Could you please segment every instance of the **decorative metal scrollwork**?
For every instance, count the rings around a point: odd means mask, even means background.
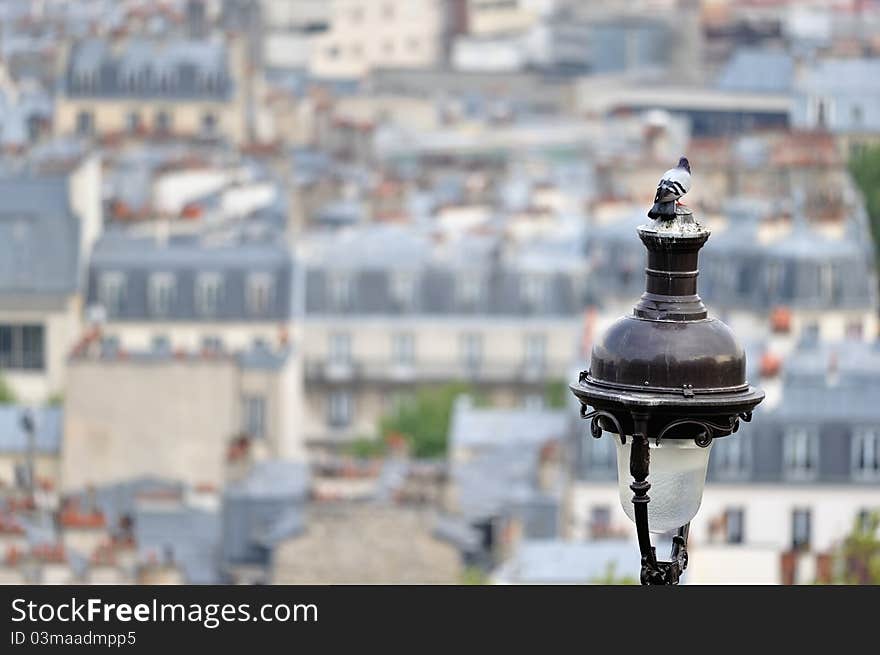
[[[608,412],[600,410],[595,410],[591,412],[587,412],[587,405],[581,404],[581,418],[586,419],[591,419],[590,430],[592,437],[597,439],[602,436],[603,431],[599,423],[599,418],[606,418],[612,422],[620,439],[622,444],[626,444],[626,437],[617,418],[612,414]]]
[[[738,428],[739,418],[743,418],[742,414],[738,416],[729,416],[727,425],[717,423],[704,419],[683,419],[674,421],[665,426],[656,437],[655,443],[658,445],[663,437],[672,429],[685,425],[695,425],[701,427],[702,431],[694,440],[697,445],[701,447],[707,447],[715,437],[715,432],[736,432]]]

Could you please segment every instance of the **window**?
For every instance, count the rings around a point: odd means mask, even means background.
[[[547,284],[545,277],[543,275],[531,274],[527,274],[522,277],[520,281],[522,298],[524,303],[533,309],[539,307],[545,297]]]
[[[864,508],[859,510],[856,521],[857,530],[862,533],[870,533],[875,529],[874,520],[874,512],[866,508]]]
[[[100,343],[100,351],[102,357],[115,357],[119,351],[119,340],[117,336],[110,335],[102,337]]]
[[[35,324],[31,325],[18,325],[2,324],[0,328],[0,368],[16,370],[41,370],[45,367],[44,344],[44,326]]]
[[[611,527],[611,508],[607,505],[599,505],[591,507],[590,514],[590,521],[589,528],[591,537],[594,538],[606,536],[609,534]]]
[[[794,479],[806,479],[814,477],[818,471],[818,435],[813,431],[803,428],[792,428],[784,436],[783,451],[784,471],[787,477]]]
[[[247,282],[247,305],[249,313],[254,316],[268,316],[274,299],[274,285],[272,276],[267,273],[256,273],[249,276]]]
[[[615,436],[611,434],[605,434],[597,440],[588,434],[585,438],[588,445],[590,464],[591,469],[599,471],[605,471],[610,470],[616,467],[616,458],[617,454],[614,440]]]
[[[152,349],[155,353],[166,354],[171,352],[171,344],[169,338],[165,335],[154,335],[151,343]]]
[[[546,352],[546,335],[542,334],[530,334],[525,336],[525,363],[528,368],[533,369],[543,369],[545,364]]]
[[[834,105],[832,99],[821,97],[812,97],[813,124],[817,127],[824,128],[830,127],[834,117]]]
[[[171,132],[172,126],[172,116],[168,111],[162,110],[157,113],[155,119],[155,127],[158,132],[163,133]]]
[[[207,112],[203,114],[202,119],[201,128],[202,126],[202,132],[207,135],[211,135],[215,133],[216,128],[217,124],[217,119],[215,114],[211,112]]]
[[[332,307],[338,310],[348,308],[351,302],[352,293],[351,292],[351,279],[348,274],[340,273],[332,273],[328,279],[328,291]]]
[[[733,508],[725,510],[725,535],[726,543],[731,544],[741,544],[744,540],[744,510],[741,508]]]
[[[223,349],[223,342],[221,338],[216,336],[205,336],[202,340],[202,351],[209,353],[220,353]]]
[[[126,309],[127,292],[126,277],[123,273],[115,272],[107,272],[100,275],[98,285],[98,298],[100,303],[104,308],[108,315],[112,317],[121,315]]]
[[[880,428],[876,427],[860,428],[854,431],[852,439],[852,468],[854,476],[860,479],[867,479],[872,480],[880,478]]]
[[[328,424],[332,427],[341,428],[350,425],[352,418],[352,399],[350,391],[337,390],[330,393],[328,400]]]
[[[833,265],[829,263],[824,263],[819,266],[819,293],[823,301],[830,302],[834,299],[835,283],[835,271]]]
[[[153,316],[162,317],[170,316],[176,294],[176,288],[175,279],[173,275],[169,273],[157,273],[151,275],[149,279],[148,298],[150,312]]]
[[[851,121],[853,127],[861,127],[863,119],[863,109],[861,105],[853,105],[851,108]]]
[[[415,302],[415,298],[416,278],[414,274],[409,272],[397,272],[392,275],[390,283],[391,287],[390,292],[394,303],[400,308],[407,308],[412,306]]]
[[[94,122],[93,113],[86,111],[81,111],[77,114],[76,127],[76,131],[79,136],[91,136],[94,132]]]
[[[746,475],[749,470],[749,443],[745,437],[738,437],[734,439],[724,439],[717,441],[713,448],[712,457],[714,461],[714,472],[723,478],[738,478]]]
[[[863,339],[864,333],[864,327],[861,320],[853,320],[846,323],[845,334],[847,339],[859,341]]]
[[[136,111],[131,111],[127,116],[126,122],[127,124],[127,128],[130,133],[137,133],[141,129],[142,125],[142,121],[140,113]]]
[[[340,365],[349,365],[351,361],[351,334],[342,332],[331,333],[329,339],[329,359],[331,364]]]
[[[399,366],[411,366],[415,360],[414,335],[410,333],[397,333],[392,336],[392,357],[395,364]]]
[[[218,314],[223,293],[223,281],[221,273],[200,273],[196,279],[195,296],[196,311],[199,316],[208,317],[212,317]]]
[[[473,372],[480,368],[482,360],[482,347],[483,349],[482,335],[473,333],[462,334],[461,341],[461,351],[462,363],[469,371]]]
[[[478,303],[482,296],[482,280],[480,274],[473,272],[461,274],[458,278],[456,284],[456,298],[461,305],[472,306]]]
[[[244,395],[242,399],[242,428],[245,433],[254,438],[262,438],[266,436],[266,404],[265,397],[260,395]]]
[[[792,550],[805,550],[809,549],[811,541],[811,510],[804,508],[798,508],[793,510],[792,515]]]
[[[814,321],[807,323],[802,327],[801,340],[807,343],[814,343],[818,341],[820,337],[820,327],[818,323]]]

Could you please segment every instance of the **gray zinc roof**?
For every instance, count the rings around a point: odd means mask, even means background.
[[[208,235],[173,236],[166,243],[147,236],[132,235],[122,231],[114,231],[104,235],[95,245],[90,265],[88,285],[88,304],[101,304],[101,281],[104,274],[124,275],[124,300],[116,307],[106,307],[110,320],[148,320],[155,317],[151,314],[149,303],[149,281],[153,274],[169,274],[173,276],[175,291],[167,315],[160,320],[285,320],[295,311],[293,259],[282,239],[270,234],[254,238],[235,233],[215,238]],[[196,305],[196,291],[198,275],[204,273],[220,274],[222,283],[216,309],[211,316],[199,316]],[[273,287],[267,310],[259,315],[252,315],[248,308],[247,295],[248,281],[253,274],[268,274],[271,278]]]
[[[218,41],[156,40],[133,38],[126,42],[115,46],[101,39],[85,39],[72,46],[64,82],[65,91],[72,96],[168,98],[180,100],[197,99],[225,99],[232,92],[232,81],[229,76],[226,45]]]
[[[791,89],[794,78],[794,60],[786,51],[751,48],[740,48],[734,54],[720,73],[717,84],[720,89],[731,91],[785,93]]]
[[[637,546],[631,541],[568,542],[556,539],[527,541],[521,543],[513,556],[499,567],[493,574],[493,579],[500,584],[583,584],[599,579],[608,574],[610,567],[616,576],[639,580],[640,568]]]
[[[474,407],[470,397],[460,396],[456,402],[450,427],[449,440],[451,447],[490,448],[498,446],[525,445],[542,445],[552,439],[560,439],[564,437],[569,427],[570,413],[564,409],[490,408]]]
[[[68,203],[68,178],[63,175],[11,175],[0,177],[0,197],[4,198],[0,212],[0,293],[71,293],[79,287],[79,254],[80,226]]]
[[[308,466],[302,461],[267,460],[256,464],[248,475],[244,479],[228,484],[224,492],[224,496],[231,497],[258,499],[285,498],[302,500],[308,495],[310,488],[310,478]]]
[[[63,431],[63,413],[61,408],[53,406],[30,410],[34,423],[34,442],[35,452],[42,454],[56,455],[60,453]],[[22,414],[28,410],[24,407],[16,405],[0,405],[0,453],[7,454],[21,454],[26,452],[28,447],[28,437],[21,425]]]
[[[135,537],[140,554],[150,554],[160,559],[167,555],[182,569],[186,584],[217,584],[220,580],[218,560],[220,533],[220,518],[217,513],[191,508],[182,508],[178,510],[138,510],[134,518]]]

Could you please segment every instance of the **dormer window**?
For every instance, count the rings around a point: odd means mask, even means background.
[[[413,305],[415,301],[416,278],[414,274],[410,272],[397,272],[392,275],[390,282],[391,287],[390,292],[393,300],[396,305],[401,308],[407,308]]]
[[[352,297],[352,287],[350,274],[344,273],[331,273],[328,279],[328,292],[331,305],[334,309],[340,310],[347,309],[350,305]]]
[[[473,306],[479,303],[483,294],[483,282],[482,277],[479,273],[471,271],[460,274],[456,282],[456,297],[459,304],[466,306]]]
[[[126,307],[127,294],[126,275],[120,272],[105,272],[100,275],[98,283],[98,298],[99,302],[104,308],[108,316],[113,317],[118,316],[124,312]]]
[[[605,438],[595,439],[588,434],[583,438],[587,439],[589,453],[590,469],[598,471],[608,471],[614,469],[616,465],[617,452],[613,440],[606,437]]]
[[[218,314],[222,298],[223,290],[223,282],[221,273],[200,273],[196,280],[195,297],[196,310],[198,315],[204,317],[212,317]]]
[[[818,473],[819,445],[818,434],[815,429],[797,427],[788,429],[784,435],[783,450],[783,456],[784,474],[788,479],[799,480],[811,479],[816,477]]]
[[[526,274],[521,279],[521,293],[523,301],[530,308],[534,309],[540,306],[546,296],[547,282],[545,275],[533,274]]]
[[[861,480],[880,480],[880,427],[860,427],[853,432],[852,439],[852,469],[854,477]]]
[[[174,275],[170,273],[154,273],[149,277],[148,299],[150,312],[153,316],[160,317],[166,317],[171,314],[176,295],[176,281]]]
[[[247,305],[249,313],[254,316],[268,316],[274,301],[275,290],[273,277],[267,273],[255,273],[248,276],[247,291]]]
[[[749,469],[749,456],[748,441],[742,437],[734,439],[723,439],[718,441],[714,447],[712,456],[714,467],[714,471],[720,478],[731,479],[741,478],[746,475]]]

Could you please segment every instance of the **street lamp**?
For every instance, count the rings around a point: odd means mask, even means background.
[[[616,435],[620,499],[626,513],[636,526],[642,561],[641,584],[676,584],[687,565],[686,548],[689,524],[699,509],[713,440],[736,433],[740,419],[750,421],[753,408],[764,399],[764,392],[747,384],[745,355],[731,330],[719,320],[710,317],[697,292],[698,254],[711,233],[683,206],[678,206],[674,218],[638,227],[638,233],[647,250],[646,289],[631,314],[616,321],[593,347],[590,366],[570,388],[581,403],[581,417],[590,420],[591,435],[599,439],[605,431]],[[668,532],[676,529],[670,561],[658,561],[649,532]]]

